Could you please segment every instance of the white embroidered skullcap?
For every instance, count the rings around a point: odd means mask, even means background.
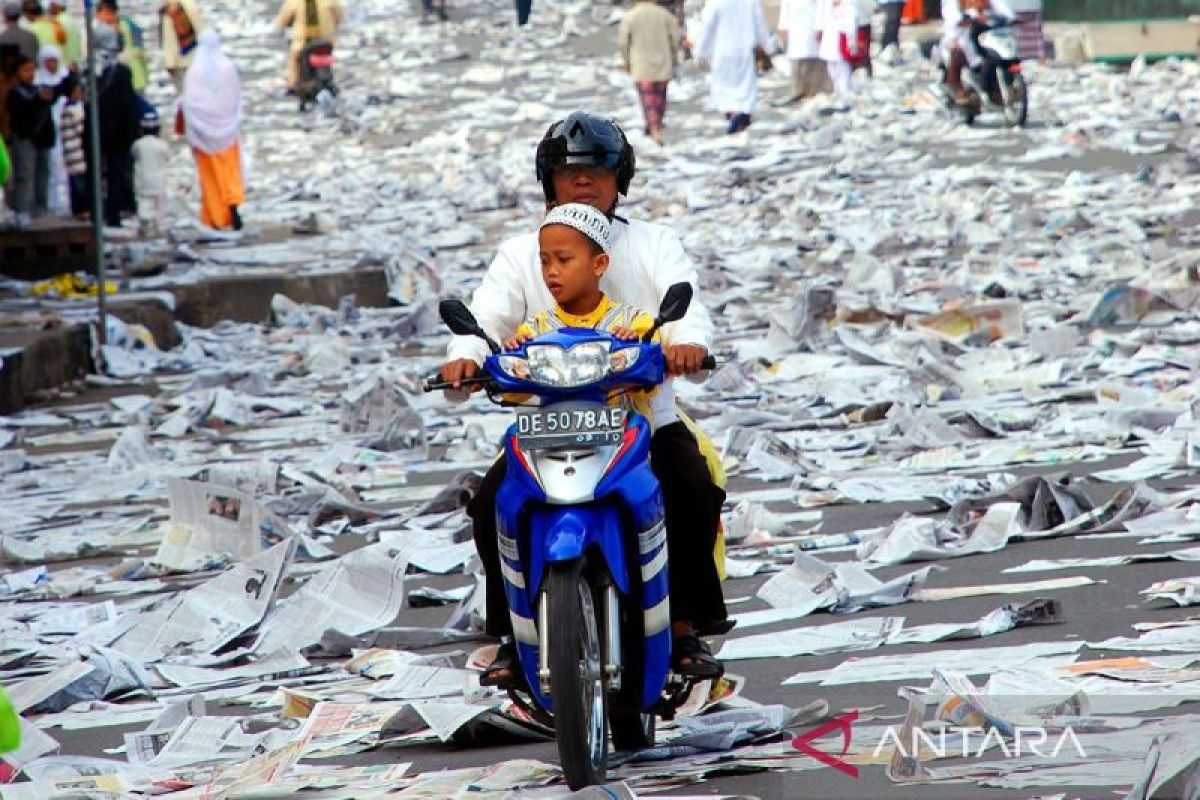
[[[603,213],[591,206],[580,203],[568,203],[553,208],[546,216],[539,229],[556,224],[566,225],[575,229],[593,241],[607,253],[609,249],[611,230],[611,223]]]

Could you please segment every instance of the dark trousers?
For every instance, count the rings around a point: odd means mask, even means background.
[[[729,121],[727,127],[727,134],[736,134],[748,128],[752,121],[752,115],[747,113],[726,114]]]
[[[132,161],[129,150],[124,151],[114,151],[106,154],[105,172],[106,186],[104,201],[104,223],[110,227],[120,227],[122,210],[128,197],[133,193],[128,181]]]
[[[524,26],[528,22],[531,12],[532,0],[515,0],[515,4],[517,17],[517,25]]]
[[[69,176],[69,184],[71,208],[72,213],[77,215],[90,212],[90,175],[86,173]]]
[[[904,5],[901,1],[883,4],[885,19],[880,46],[882,50],[893,44],[899,49],[899,33]]]
[[[671,615],[672,621],[691,621],[701,633],[720,631],[727,614],[713,554],[725,492],[712,483],[707,464],[695,438],[682,422],[660,427],[651,440],[650,467],[661,484],[665,506]],[[508,466],[503,456],[488,471],[466,510],[473,521],[474,540],[487,577],[486,616],[487,633],[494,636],[511,635],[512,631],[500,568],[495,515],[496,494]]]

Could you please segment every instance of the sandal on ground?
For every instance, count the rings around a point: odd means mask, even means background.
[[[674,638],[672,646],[672,668],[678,675],[704,679],[713,679],[721,677],[724,673],[724,665],[715,658],[707,643],[694,633]]]
[[[479,681],[480,685],[485,687],[512,688],[520,686],[523,682],[521,667],[515,642],[505,641],[499,647],[495,658],[483,672]]]

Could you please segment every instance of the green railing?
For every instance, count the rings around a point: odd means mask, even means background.
[[[1185,18],[1191,15],[1200,15],[1200,0],[1045,0],[1044,11],[1046,20],[1074,22],[1096,22],[1126,20]]]

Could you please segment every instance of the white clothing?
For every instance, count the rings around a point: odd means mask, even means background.
[[[730,114],[741,113],[754,114],[757,98],[757,72],[754,54],[756,46],[768,51],[772,46],[759,0],[707,0],[704,7],[695,53],[696,57],[711,64],[709,78],[711,102],[719,112]]]
[[[778,30],[787,32],[786,55],[791,61],[818,57],[819,45],[816,35],[821,0],[783,0],[780,9]]]
[[[610,244],[611,264],[599,283],[601,290],[615,302],[656,313],[668,288],[675,283],[688,282],[697,291],[684,318],[662,327],[662,342],[669,344],[696,344],[711,350],[713,326],[708,312],[698,297],[697,272],[674,231],[660,224],[632,220],[627,223],[614,219]],[[496,341],[502,341],[515,333],[519,325],[529,317],[555,308],[556,304],[542,277],[537,234],[532,232],[507,239],[502,243],[471,299],[470,309],[482,328]],[[458,336],[452,338],[448,351],[448,360],[469,359],[481,364],[489,353],[487,345],[476,337]]]
[[[34,84],[41,87],[57,88],[62,81],[70,74],[65,64],[61,49],[54,45],[44,45],[39,48],[37,59],[37,68],[35,73]],[[46,62],[52,58],[58,61],[57,71],[52,72],[47,69]]]
[[[874,14],[876,5],[875,0],[857,0],[856,7],[857,24],[860,26],[870,25],[873,14]]]
[[[166,215],[167,205],[167,197],[165,193],[155,194],[146,194],[138,193],[136,196],[138,221],[140,234],[144,236],[151,235],[156,235],[161,232]]]
[[[960,32],[958,23],[963,17],[959,0],[942,0],[941,5],[942,35],[942,46],[944,51],[949,45],[958,41]]]
[[[166,181],[170,156],[170,147],[161,137],[150,135],[145,135],[136,140],[131,149],[134,162],[134,193],[139,197],[143,195],[162,195],[166,193]]]
[[[837,61],[827,61],[826,65],[834,91],[834,97],[844,97],[852,94],[852,67],[850,63],[843,60]]]
[[[184,89],[180,102],[184,112],[187,142],[193,147],[207,154],[220,154],[238,141],[242,114],[242,98],[239,75],[233,63],[221,50],[219,35],[210,28],[200,33],[192,64],[188,67],[184,82]]]
[[[841,50],[841,37],[844,36],[851,50],[855,51],[857,44],[857,8],[854,0],[822,0],[822,13],[818,23],[821,36],[819,51],[819,57],[829,63],[845,62]]]
[[[1042,12],[1044,5],[1043,0],[1011,0],[1010,7],[1012,12],[1019,13]]]

